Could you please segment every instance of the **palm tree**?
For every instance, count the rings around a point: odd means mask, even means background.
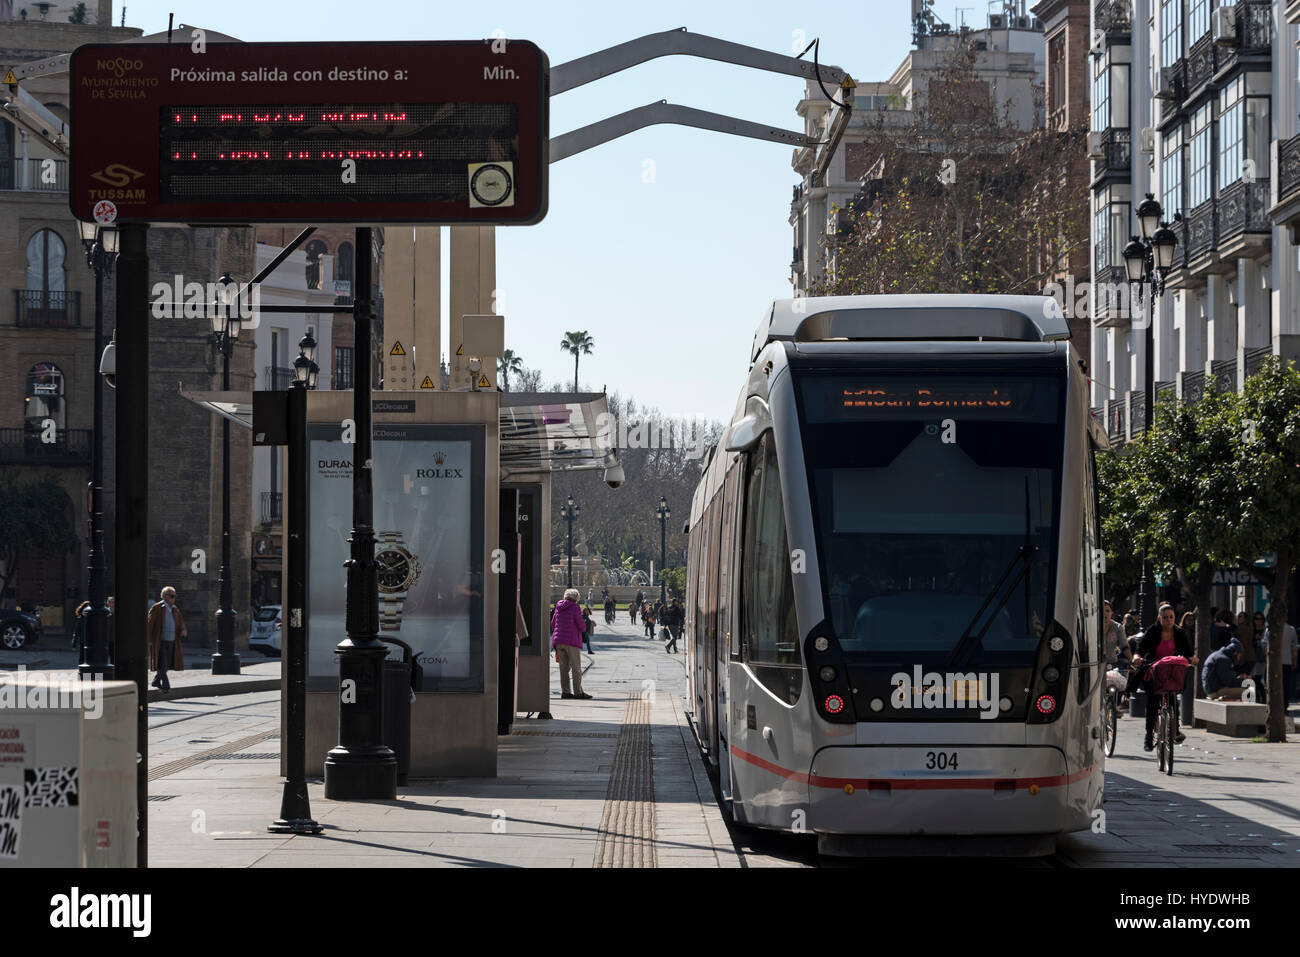
[[[564,351],[574,355],[575,367],[574,392],[579,391],[578,380],[578,363],[580,354],[591,354],[594,347],[594,341],[585,331],[565,332],[565,337],[561,342],[560,348]]]
[[[505,349],[502,355],[498,360],[498,372],[501,377],[503,391],[509,391],[509,376],[512,372],[517,375],[522,374],[523,366],[521,358],[510,349]]]

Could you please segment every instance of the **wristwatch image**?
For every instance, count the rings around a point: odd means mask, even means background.
[[[404,545],[400,531],[381,532],[377,540],[376,560],[380,609],[380,631],[399,631],[403,606],[410,589],[419,577],[422,567],[418,560]]]

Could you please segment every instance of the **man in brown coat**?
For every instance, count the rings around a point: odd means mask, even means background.
[[[187,633],[181,611],[175,604],[176,591],[172,586],[162,588],[160,601],[150,607],[147,618],[148,641],[151,667],[158,672],[151,685],[165,691],[170,691],[170,683],[167,677],[167,670],[185,670],[181,641]]]

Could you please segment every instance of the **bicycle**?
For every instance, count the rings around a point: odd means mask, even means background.
[[[1177,732],[1177,697],[1182,689],[1185,672],[1190,663],[1183,656],[1171,656],[1161,659],[1152,665],[1147,677],[1152,695],[1158,696],[1159,708],[1156,725],[1156,747],[1159,771],[1173,775],[1174,758]]]
[[[1103,706],[1103,722],[1104,752],[1107,758],[1113,756],[1117,741],[1118,701],[1118,692],[1112,688],[1107,688]]]

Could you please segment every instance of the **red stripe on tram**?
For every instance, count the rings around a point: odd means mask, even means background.
[[[891,789],[908,790],[991,790],[1013,786],[1017,789],[1033,786],[1044,787],[1065,786],[1086,778],[1093,773],[1093,765],[1070,774],[1023,778],[847,778],[812,775],[791,770],[731,745],[730,750],[735,757],[787,779],[819,787],[840,789],[851,784],[855,789],[886,785]]]

